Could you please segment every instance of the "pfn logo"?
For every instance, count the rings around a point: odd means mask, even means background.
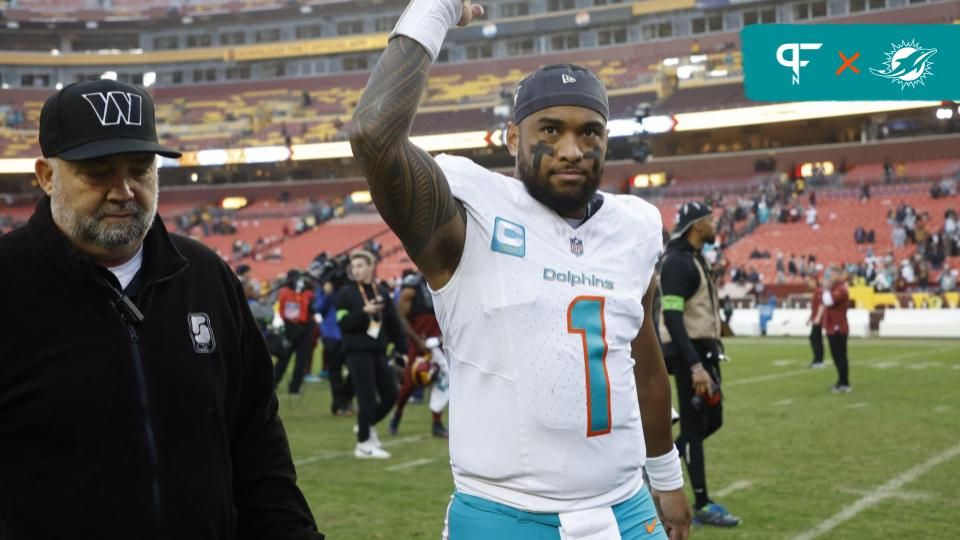
[[[139,94],[117,91],[112,91],[107,93],[99,92],[81,95],[91,106],[102,126],[112,126],[121,124],[136,126],[140,126],[142,117],[142,98]]]
[[[780,45],[776,54],[778,63],[783,66],[790,68],[793,72],[792,85],[800,85],[800,70],[809,64],[809,60],[801,60],[801,50],[817,50],[821,48],[822,43],[788,43]],[[785,57],[787,52],[791,53],[790,58]]]

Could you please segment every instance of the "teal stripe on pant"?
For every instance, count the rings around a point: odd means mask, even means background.
[[[560,540],[560,520],[558,514],[527,512],[478,497],[456,492],[448,514],[449,540]],[[657,517],[655,506],[647,488],[643,487],[635,496],[612,507],[622,540],[666,540],[666,535]]]

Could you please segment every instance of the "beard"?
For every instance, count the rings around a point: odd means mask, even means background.
[[[583,171],[585,178],[582,184],[574,191],[560,192],[551,185],[549,174],[545,177],[540,174],[539,167],[524,158],[522,154],[518,157],[517,166],[519,178],[524,184],[529,194],[537,201],[560,214],[568,213],[584,208],[597,191],[603,169],[602,161],[590,171]]]
[[[149,211],[134,200],[127,201],[123,203],[104,202],[93,215],[83,215],[71,206],[61,188],[59,182],[55,182],[51,198],[51,210],[56,223],[63,227],[69,236],[82,243],[92,245],[102,249],[111,250],[131,245],[142,241],[154,221],[155,211]],[[102,221],[107,214],[128,213],[132,215],[126,223],[106,223]],[[157,194],[155,194],[151,207],[156,208]]]

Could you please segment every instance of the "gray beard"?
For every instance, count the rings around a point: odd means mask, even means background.
[[[93,216],[78,214],[67,202],[58,183],[54,183],[54,187],[51,199],[51,209],[55,222],[63,228],[70,237],[82,243],[92,245],[102,249],[110,250],[132,245],[141,242],[152,225],[155,216],[154,212],[149,212],[133,200],[123,204],[105,202]],[[103,216],[113,213],[133,213],[132,221],[124,224],[107,224],[102,221]]]

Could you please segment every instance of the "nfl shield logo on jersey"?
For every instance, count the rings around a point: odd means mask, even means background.
[[[583,255],[584,250],[583,241],[576,237],[570,237],[570,249],[571,253],[578,257]]]

